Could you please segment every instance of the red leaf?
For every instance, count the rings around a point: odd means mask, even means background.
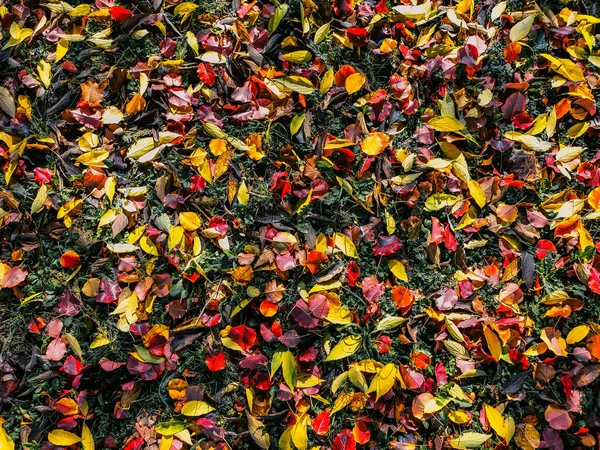
[[[336,435],[333,442],[333,450],[356,450],[356,443],[353,436],[351,429],[345,429]]]
[[[304,300],[300,299],[296,303],[292,309],[291,313],[296,322],[301,326],[305,328],[314,328],[319,324],[319,320],[311,315],[308,304]]]
[[[34,180],[41,185],[42,184],[46,184],[51,182],[53,174],[52,171],[46,168],[36,168],[38,167],[34,168],[34,176],[35,174]]]
[[[60,258],[60,263],[63,268],[72,269],[76,267],[80,264],[80,258],[78,254],[73,250],[69,250],[63,254]]]
[[[123,23],[132,16],[132,12],[128,9],[121,6],[116,6],[111,8],[110,9],[110,14],[113,19],[118,21],[121,23]]]
[[[209,370],[213,372],[216,372],[224,369],[226,365],[225,355],[222,351],[218,354],[207,358],[206,357],[205,362]]]
[[[407,288],[403,286],[394,286],[392,289],[392,299],[396,304],[397,307],[401,310],[403,314],[406,314],[413,304],[415,300],[413,293]]]
[[[388,256],[398,251],[402,246],[402,244],[396,235],[392,236],[381,236],[376,244],[373,249],[374,256]]]
[[[315,433],[320,436],[325,436],[329,432],[331,420],[330,418],[329,411],[325,410],[318,414],[312,421],[312,427]]]
[[[385,292],[385,285],[382,281],[380,283],[375,275],[373,275],[364,278],[362,282],[362,292],[365,299],[369,302],[376,302]]]
[[[323,253],[316,250],[312,250],[308,253],[306,261],[306,265],[312,274],[317,273],[321,265],[327,263],[329,260],[327,256]]]
[[[360,272],[358,265],[355,261],[351,261],[348,265],[346,269],[346,277],[348,281],[348,284],[352,287],[354,287],[359,278]]]
[[[514,116],[524,111],[526,104],[527,100],[525,96],[519,92],[516,92],[510,95],[501,109],[505,119],[510,119]]]
[[[252,329],[243,325],[235,327],[231,329],[230,334],[231,339],[243,349],[244,351],[247,350],[255,344],[257,335],[255,331]]]
[[[207,85],[213,87],[216,81],[216,73],[212,67],[207,63],[202,62],[198,65],[197,72],[200,80]]]
[[[368,30],[364,28],[360,27],[352,27],[347,29],[347,35],[348,39],[353,45],[360,46],[366,46],[368,43],[370,38],[370,34]]]
[[[308,304],[311,314],[317,318],[321,319],[327,316],[329,312],[329,304],[328,300],[326,296],[322,294],[315,294],[309,297]]]
[[[364,444],[369,442],[371,434],[367,427],[365,422],[359,420],[355,425],[352,432],[354,437],[355,442],[359,444]]]
[[[521,130],[527,130],[533,126],[534,119],[528,114],[523,112],[512,117],[512,122],[514,127]]]

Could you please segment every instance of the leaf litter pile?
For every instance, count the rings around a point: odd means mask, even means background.
[[[600,427],[600,150],[600,117],[595,96],[600,87],[600,24],[595,2],[333,0],[276,2],[76,1],[23,0],[0,5],[0,164],[3,172],[0,199],[0,449],[70,449],[181,450],[280,449],[597,449]]]

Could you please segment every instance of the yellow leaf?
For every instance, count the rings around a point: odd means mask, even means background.
[[[451,421],[460,425],[468,423],[471,419],[470,418],[464,411],[459,410],[457,411],[452,411],[448,413],[448,417]]]
[[[474,0],[461,0],[459,4],[456,5],[456,13],[460,15],[467,15],[472,16],[474,7]]]
[[[82,429],[81,443],[82,443],[83,450],[94,450],[95,448],[94,439],[92,434],[88,426],[84,423]]]
[[[110,209],[104,213],[98,222],[98,229],[99,229],[109,224],[114,222],[117,217],[117,215],[119,211],[118,209]]]
[[[388,147],[390,140],[389,136],[384,133],[380,132],[375,132],[369,134],[363,141],[361,146],[361,150],[366,154],[370,156],[374,156],[378,155],[384,151]]]
[[[190,2],[183,2],[175,7],[173,12],[175,16],[187,16],[189,15],[198,8],[198,5]]]
[[[292,119],[290,125],[290,131],[292,135],[295,135],[300,129],[304,123],[306,118],[306,113],[302,112],[304,113],[296,114]]]
[[[145,235],[140,238],[139,244],[143,251],[153,256],[159,256],[159,253],[157,248],[150,238],[149,236]]]
[[[588,58],[588,62],[589,62],[596,66],[596,67],[600,67],[600,56],[591,56]]]
[[[537,449],[540,445],[540,437],[539,433],[534,426],[528,423],[524,423],[518,425],[516,429],[515,442],[517,446],[524,450],[533,450]]]
[[[267,450],[270,446],[270,437],[265,428],[264,424],[254,417],[246,410],[246,415],[248,422],[248,429],[252,438],[257,445],[261,448]]]
[[[294,388],[296,384],[297,372],[297,367],[295,361],[294,355],[288,350],[281,355],[281,361],[283,376],[284,380],[292,392],[294,392]]]
[[[388,267],[395,277],[400,280],[406,282],[408,282],[408,278],[405,267],[404,266],[401,261],[396,260],[392,259],[388,261]]]
[[[532,127],[526,134],[534,136],[539,134],[543,131],[544,131],[547,124],[548,116],[548,114],[544,113],[545,114],[538,115],[535,119]]]
[[[303,50],[291,52],[282,55],[282,58],[289,62],[296,63],[303,63],[308,62],[312,59],[312,55],[309,51]]]
[[[133,97],[127,104],[125,110],[126,114],[129,115],[137,113],[144,110],[146,106],[146,102],[144,98],[137,92]],[[148,139],[153,143],[152,137]],[[154,148],[154,145],[151,146]],[[131,155],[127,156],[132,157]],[[131,149],[130,152],[131,153]]]
[[[323,95],[327,93],[331,88],[333,84],[334,80],[334,72],[333,68],[330,68],[324,75],[321,81],[320,86],[320,91]]]
[[[393,216],[386,210],[385,213],[386,227],[388,234],[389,235],[395,234],[394,233],[396,229],[396,222]],[[338,176],[338,181],[340,180]],[[346,180],[341,180],[344,181]]]
[[[105,336],[101,334],[97,334],[94,338],[91,344],[90,345],[90,349],[93,349],[101,347],[110,344],[111,341]]]
[[[309,205],[312,198],[313,191],[312,187],[309,191],[307,196],[303,202],[299,205],[297,210],[297,214],[299,214]]]
[[[17,45],[23,41],[32,34],[33,34],[33,30],[28,28],[22,28],[19,26],[17,21],[13,21],[10,28],[9,32],[10,34],[10,38],[8,42],[2,47],[2,50],[12,47]]]
[[[361,73],[354,73],[346,78],[345,83],[345,88],[349,95],[358,92],[362,88],[366,81],[366,76]]]
[[[484,335],[491,355],[496,361],[500,361],[502,354],[502,345],[499,339],[495,333],[488,327],[484,325]]]
[[[536,13],[528,16],[513,26],[510,31],[509,37],[512,42],[520,41],[521,40],[528,36],[534,23],[536,18]]]
[[[589,127],[591,123],[589,122],[582,122],[576,124],[572,126],[566,131],[566,135],[571,138],[575,139],[582,136],[584,134],[585,134]]]
[[[94,150],[85,153],[79,156],[76,161],[87,166],[100,167],[106,167],[103,163],[109,156],[109,152],[100,150]]]
[[[486,198],[484,190],[476,180],[469,180],[468,185],[470,194],[480,208],[484,207],[486,203]]]
[[[480,446],[488,440],[492,435],[485,434],[472,432],[466,432],[458,437],[451,440],[449,442],[452,448],[459,449],[465,449],[476,448]]]
[[[391,390],[394,385],[398,370],[395,364],[389,363],[382,368],[373,379],[368,389],[367,393],[376,392],[376,401],[381,397]]]
[[[565,147],[560,150],[556,153],[555,159],[563,163],[566,163],[574,159],[580,155],[585,149],[584,147]]]
[[[57,429],[50,432],[48,436],[48,441],[56,446],[60,446],[67,447],[77,443],[81,441],[81,438],[73,433],[63,430]]]
[[[179,214],[179,221],[182,227],[187,231],[195,231],[200,227],[201,223],[199,216],[195,213],[191,212],[183,212]]]
[[[168,246],[168,250],[171,251],[176,247],[180,245],[182,241],[184,233],[183,227],[179,226],[172,226],[169,232],[169,236],[167,244]]]
[[[126,241],[130,244],[135,244],[142,236],[147,226],[143,225],[138,227],[130,233]]]
[[[5,450],[15,450],[15,446],[14,442],[11,437],[10,437],[6,431],[3,426],[0,426],[0,449]]]
[[[248,204],[249,200],[249,193],[245,181],[242,181],[242,182],[239,187],[237,195],[238,202],[243,205],[244,205]]]
[[[353,385],[360,389],[363,392],[367,392],[368,386],[365,377],[357,366],[352,365],[347,372],[344,373]],[[346,380],[340,378],[338,383]]]
[[[107,178],[105,183],[104,185],[105,193],[110,203],[111,204],[112,204],[115,192],[116,186],[116,178],[112,176]]]
[[[548,138],[551,138],[554,134],[557,122],[557,118],[556,107],[554,107],[550,113],[547,120],[546,127],[546,133]]]
[[[355,246],[353,242],[347,236],[342,233],[334,233],[333,237],[334,239],[334,243],[335,247],[342,251],[346,256],[353,258],[358,258],[358,254]]]
[[[574,344],[583,340],[589,334],[590,328],[587,324],[577,326],[571,330],[567,336],[566,340],[567,344]]]
[[[38,212],[44,207],[47,197],[47,186],[42,184],[40,187],[34,200],[32,203],[30,211],[32,215],[33,214]]]
[[[346,337],[336,344],[327,357],[324,361],[333,361],[341,359],[350,356],[356,352],[360,346],[362,342],[362,336],[352,335]]]
[[[588,247],[594,247],[595,243],[594,240],[590,234],[584,226],[583,223],[580,223],[577,229],[577,231],[579,235],[580,246],[582,250],[586,249]]]
[[[449,194],[435,194],[426,199],[425,206],[428,211],[436,211],[448,207],[452,206],[459,201],[459,198],[453,195]]]
[[[181,413],[186,416],[195,417],[205,415],[215,410],[216,409],[202,401],[194,400],[195,401],[190,401],[185,404],[181,410]]]
[[[86,4],[80,4],[68,13],[72,17],[82,17],[90,14],[91,10],[91,9],[90,5]]]
[[[341,281],[337,280],[333,279],[335,280],[331,280],[316,284],[310,289],[309,294],[316,292],[332,290],[341,288],[343,286],[342,285]],[[330,311],[331,313],[331,309],[330,307]]]
[[[198,41],[195,34],[193,32],[189,31],[186,34],[186,40],[188,44],[195,54],[197,56],[199,56],[199,48]]]
[[[515,426],[513,418],[509,416],[505,418],[502,413],[495,408],[489,405],[485,405],[485,410],[487,419],[492,429],[501,437],[508,443],[512,438],[514,434],[515,430]]]
[[[301,421],[297,421],[292,427],[291,436],[292,441],[298,450],[306,450],[308,443],[307,433],[305,425]]]
[[[586,79],[581,68],[574,62],[569,59],[563,58],[556,58],[551,55],[547,54],[539,54],[543,57],[550,61],[552,69],[570,81],[577,82],[581,82],[586,81]]]
[[[296,387],[300,389],[305,389],[316,386],[324,381],[324,380],[317,377],[313,375],[304,374],[300,374],[297,379],[296,383]]]
[[[11,94],[9,90],[2,86],[0,86],[0,109],[12,118],[14,118],[16,113],[16,107],[14,99]],[[27,116],[30,117],[30,110]],[[22,96],[19,96],[20,99]]]
[[[314,40],[315,44],[318,44],[325,40],[326,37],[329,32],[331,27],[331,24],[332,23],[328,22],[323,25],[317,29],[315,33]]]
[[[339,395],[335,401],[332,409],[330,415],[332,415],[341,410],[347,406],[351,403],[354,396],[354,390],[349,392],[343,392]]]
[[[435,117],[429,120],[428,125],[432,127],[435,131],[442,132],[455,132],[464,130],[465,126],[460,122],[456,118],[448,116],[441,116],[439,117]]]
[[[68,51],[69,47],[69,41],[68,41],[64,39],[60,39],[57,44],[56,55],[56,62],[58,62],[65,56]]]
[[[42,59],[38,62],[37,67],[37,71],[39,78],[41,82],[45,88],[49,88],[51,84],[51,67],[49,63]]]
[[[172,446],[173,438],[173,436],[161,436],[160,443],[158,450],[170,450]]]

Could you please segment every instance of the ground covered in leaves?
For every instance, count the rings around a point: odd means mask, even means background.
[[[0,450],[105,449],[148,450],[313,449],[597,449],[600,429],[600,226],[600,123],[596,95],[600,87],[600,24],[594,2],[348,0],[232,1],[22,0],[1,5],[0,78]]]

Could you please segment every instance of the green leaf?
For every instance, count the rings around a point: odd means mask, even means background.
[[[282,354],[282,364],[283,378],[293,394],[294,388],[296,384],[297,374],[297,367],[295,361],[294,355],[288,350]]]
[[[0,86],[0,107],[6,114],[12,118],[14,118],[16,114],[16,107],[15,102],[12,96],[6,87]]]
[[[292,119],[290,125],[290,131],[292,135],[296,134],[299,131],[303,124],[306,118],[306,114],[307,113],[303,112],[299,114],[296,114]]]
[[[275,32],[279,26],[280,23],[287,13],[289,6],[284,3],[276,8],[274,13],[269,20],[268,27],[269,35]]]

